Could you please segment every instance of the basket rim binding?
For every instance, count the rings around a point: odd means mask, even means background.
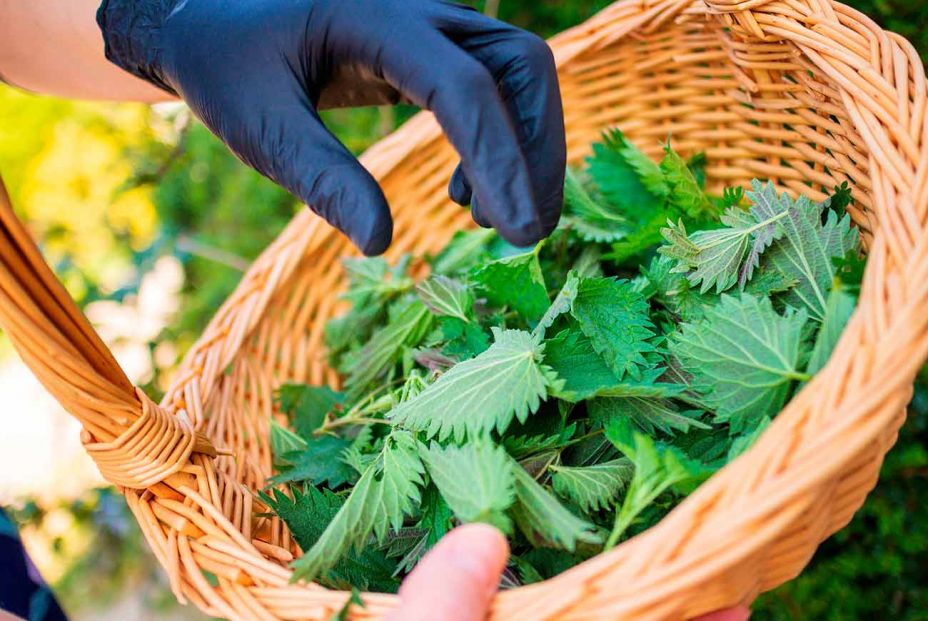
[[[745,602],[799,573],[821,541],[848,522],[876,481],[876,473],[902,422],[914,375],[928,354],[928,269],[928,88],[919,55],[903,37],[883,31],[862,13],[830,0],[622,0],[550,41],[560,70],[588,51],[600,50],[635,32],[652,32],[680,20],[720,20],[730,32],[762,42],[788,42],[831,81],[867,151],[869,196],[874,206],[866,229],[877,235],[865,238],[870,255],[859,305],[828,364],[787,406],[752,449],[707,481],[658,525],[614,549],[544,583],[501,593],[494,602],[492,619],[671,619],[684,618]],[[62,327],[63,314],[47,310],[61,295],[28,249],[20,250],[29,269],[20,270],[0,251],[0,320],[26,361],[55,396],[85,424],[87,445],[103,471],[120,485],[178,599],[193,602],[209,614],[238,619],[327,618],[349,595],[306,584],[290,585],[281,552],[251,540],[251,492],[214,468],[212,447],[201,433],[209,426],[204,407],[217,397],[218,383],[260,321],[271,300],[305,256],[348,247],[320,219],[303,210],[257,260],[186,357],[160,408],[126,384],[81,328]],[[421,148],[442,139],[432,115],[422,113],[367,151],[361,162],[381,180]],[[34,337],[105,377],[70,379],[74,369],[29,345]],[[394,595],[365,594],[366,609],[352,609],[351,619],[377,618],[396,605]],[[138,442],[157,443],[170,433],[161,450],[146,453],[149,463],[128,462]],[[200,568],[218,575],[218,589],[206,583]],[[108,388],[107,403],[91,398]],[[45,289],[30,284],[34,272]]]

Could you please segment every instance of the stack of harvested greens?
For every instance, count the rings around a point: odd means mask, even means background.
[[[857,235],[844,211],[851,194],[844,185],[824,204],[778,195],[773,186],[754,182],[752,193],[730,190],[718,199],[705,194],[702,157],[687,161],[668,148],[661,164],[654,164],[615,130],[594,146],[584,174],[568,173],[563,221],[552,237],[528,252],[510,246],[489,230],[459,233],[437,257],[427,258],[432,276],[417,285],[409,275],[410,258],[391,267],[382,259],[347,259],[352,310],[326,325],[331,365],[345,376],[344,393],[317,386],[286,385],[279,391],[279,404],[293,431],[273,422],[271,437],[277,471],[263,502],[286,522],[305,554],[293,564],[296,576],[339,588],[392,591],[421,556],[458,522],[483,521],[509,534],[514,557],[503,582],[511,586],[548,578],[654,524],[699,483],[749,447],[798,388],[824,365],[855,305],[863,267]]]

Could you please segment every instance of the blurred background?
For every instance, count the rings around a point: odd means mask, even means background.
[[[41,243],[45,256],[103,335],[132,380],[156,397],[166,388],[177,363],[256,256],[300,207],[289,195],[243,166],[179,105],[146,106],[80,103],[35,96],[0,85],[0,169],[19,213]],[[0,445],[0,506],[8,507],[34,560],[73,619],[200,619],[195,610],[180,607],[173,599],[121,497],[104,483],[80,447],[77,425],[42,390],[0,334],[0,392],[5,410]],[[826,542],[800,578],[759,599],[754,619],[884,620],[928,620],[928,446],[928,372],[922,372],[904,431],[883,467],[880,483],[851,525]],[[547,37],[575,24],[609,3],[603,0],[489,0],[472,3],[478,8]],[[325,113],[326,123],[357,153],[404,122],[415,110],[400,106]],[[928,57],[928,4],[921,0],[844,0],[915,43],[924,58]]]

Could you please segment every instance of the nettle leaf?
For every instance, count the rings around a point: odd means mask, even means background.
[[[634,473],[620,508],[616,515],[614,526],[606,544],[606,549],[613,547],[633,524],[640,514],[651,507],[661,494],[691,481],[698,480],[708,475],[709,471],[698,463],[688,458],[675,447],[656,443],[652,438],[634,430],[631,421],[620,417],[609,420],[605,430],[606,436],[624,456],[634,464]]]
[[[744,200],[744,188],[740,187],[725,187],[721,198],[720,207],[726,210],[733,207],[740,207]]]
[[[597,201],[590,195],[572,170],[568,169],[565,180],[564,201],[565,214],[569,219],[574,231],[585,241],[603,243],[616,241],[622,237],[626,229],[626,218],[607,201]]]
[[[366,303],[362,305],[355,304],[345,315],[331,319],[325,324],[324,333],[325,341],[332,364],[341,371],[341,366],[344,362],[344,355],[354,346],[365,341],[381,319],[384,312],[382,304],[378,303]]]
[[[356,437],[352,440],[350,445],[340,455],[340,460],[344,463],[352,468],[362,475],[367,468],[379,456],[379,448],[375,449],[376,444],[373,435],[373,427],[369,425],[360,428]]]
[[[291,487],[289,495],[278,489],[272,490],[270,494],[261,493],[261,500],[284,521],[302,550],[310,550],[343,506],[343,498],[329,491],[308,486],[303,488]],[[393,577],[394,565],[383,554],[370,546],[359,552],[350,552],[317,578],[323,585],[333,588],[347,588],[376,589],[390,592],[398,589],[398,580]]]
[[[439,317],[439,323],[443,338],[446,342],[443,350],[447,355],[462,359],[472,358],[486,350],[490,345],[490,337],[477,323],[465,322],[455,317]]]
[[[770,270],[762,269],[754,275],[744,288],[743,292],[759,297],[771,297],[777,294],[787,292],[797,284],[797,280],[789,278],[775,270]]]
[[[456,232],[449,243],[445,246],[432,263],[432,271],[437,274],[452,275],[464,273],[485,260],[488,255],[488,247],[497,236],[496,232],[492,229],[477,228],[473,230]]]
[[[299,482],[309,482],[315,485],[325,485],[333,489],[356,479],[356,472],[341,459],[343,452],[351,446],[351,441],[332,435],[324,435],[307,442],[304,449],[282,453],[278,458],[281,462],[278,474],[268,480],[271,485]]]
[[[357,303],[366,303],[372,298],[379,300],[402,291],[408,290],[412,285],[412,280],[406,277],[403,269],[391,270],[386,260],[382,257],[358,257],[356,258],[344,258],[342,262],[349,279],[349,288],[342,297]]]
[[[312,439],[313,433],[321,427],[326,418],[327,414],[338,411],[344,403],[344,395],[331,389],[327,386],[315,386],[295,384],[283,384],[276,393],[276,399],[281,411],[287,415],[295,431],[305,439]]]
[[[585,246],[568,272],[568,276],[565,282],[564,289],[568,288],[569,281],[572,274],[578,277],[586,278],[597,277],[602,277],[604,274],[602,264],[602,251],[596,246]]]
[[[357,399],[370,384],[396,363],[404,347],[415,345],[427,332],[431,324],[432,317],[427,307],[418,300],[411,300],[388,325],[375,333],[368,343],[353,357],[351,363],[346,369],[348,376],[346,383],[351,401]]]
[[[629,398],[633,397],[651,399],[656,399],[677,397],[686,391],[686,385],[675,383],[657,381],[666,376],[669,370],[662,367],[647,370],[638,381],[624,381],[618,384],[598,390],[593,396],[598,397]]]
[[[567,509],[550,493],[522,468],[514,465],[516,503],[511,510],[516,522],[527,538],[532,541],[540,540],[569,551],[574,551],[578,543],[598,543],[601,539],[595,534],[593,525],[576,516]]]
[[[563,382],[563,387],[559,390],[551,392],[552,396],[575,403],[589,398],[602,389],[614,386],[620,383],[615,374],[596,351],[590,340],[576,328],[562,331],[552,338],[545,341],[544,359],[546,365],[550,366]]]
[[[522,585],[534,584],[543,581],[544,577],[526,560],[513,554],[510,559],[510,563],[517,571]]]
[[[357,299],[369,294],[377,292],[385,283],[389,272],[389,263],[382,257],[350,257],[342,259],[342,264],[349,281],[349,288],[346,297],[350,299]]]
[[[810,379],[799,368],[803,355],[809,348],[802,338],[808,315],[805,310],[788,309],[783,316],[777,314],[769,300],[746,295],[739,298],[723,295],[718,306],[707,309],[705,319],[697,324],[685,324],[680,332],[671,336],[670,350],[688,373],[692,374],[694,386],[706,393],[706,399],[715,410],[719,419],[729,421],[733,433],[738,433],[765,416],[773,416],[783,407],[795,381]]]
[[[415,528],[407,528],[393,535],[395,539],[389,546],[387,554],[391,557],[402,556],[397,564],[396,575],[411,572],[422,558],[438,541],[442,537],[454,527],[454,515],[434,486],[429,486],[423,494],[423,506],[420,519]],[[405,541],[397,541],[396,538],[405,536]]]
[[[696,321],[703,317],[705,307],[714,304],[718,301],[718,297],[709,293],[700,293],[683,274],[674,271],[674,260],[664,255],[655,256],[648,268],[642,268],[642,272],[654,290],[654,299],[671,312],[684,321]]]
[[[431,485],[424,491],[421,515],[416,527],[426,531],[426,550],[435,544],[454,527],[453,512],[435,486]]]
[[[472,272],[471,278],[480,293],[485,296],[488,303],[493,306],[511,308],[528,320],[536,320],[544,314],[549,305],[544,279],[538,259],[538,247],[530,252],[507,257],[482,265]]]
[[[774,240],[783,235],[783,229],[777,224],[788,215],[788,211],[779,205],[762,202],[754,205],[749,212],[738,208],[729,208],[721,218],[724,228],[698,231],[688,235],[682,220],[676,224],[670,223],[661,233],[670,244],[660,248],[658,252],[679,261],[675,271],[687,273],[689,281],[694,285],[701,284],[699,293],[705,293],[714,287],[717,294],[736,285],[743,289],[752,276],[761,256]]]
[[[832,194],[826,201],[828,208],[834,211],[839,215],[844,215],[847,209],[854,201],[852,191],[846,179],[839,185],[834,186]]]
[[[634,468],[630,460],[623,458],[584,467],[551,466],[553,490],[561,496],[576,503],[583,511],[588,513],[606,509],[613,506],[619,495],[631,480]]]
[[[278,423],[276,420],[272,419],[270,425],[269,440],[273,455],[280,456],[287,452],[300,451],[307,447],[307,442],[301,437]]]
[[[311,548],[305,551],[305,555],[291,564],[294,571],[292,582],[302,579],[312,580],[330,570],[353,549],[362,549],[368,537],[372,535],[381,543],[391,527],[394,531],[401,529],[405,517],[412,514],[421,501],[421,488],[424,483],[424,467],[419,456],[420,446],[411,433],[395,430],[387,439],[378,460],[370,465],[354,487],[344,503]]]
[[[514,502],[514,486],[513,463],[504,450],[485,438],[467,444],[462,447],[453,446],[443,447],[435,443],[422,455],[432,480],[455,515],[464,523],[483,522],[493,525],[505,532],[511,532],[511,522],[505,513]]]
[[[549,467],[558,461],[559,451],[555,450],[549,450],[539,453],[530,454],[518,459],[517,462],[530,476],[536,480],[540,479],[546,475]]]
[[[503,434],[515,416],[521,423],[537,410],[546,393],[550,379],[540,363],[543,349],[527,331],[493,329],[495,343],[486,351],[471,359],[455,365],[415,398],[399,405],[389,416],[395,423],[443,441],[452,437],[456,443],[462,443],[466,437],[475,437],[488,434],[492,429]]]
[[[675,210],[693,218],[702,219],[708,216],[714,216],[717,212],[716,208],[705,193],[686,161],[668,145],[665,148],[665,155],[660,164],[660,168],[669,191],[667,196],[669,205]]]
[[[856,307],[857,298],[842,287],[838,281],[829,293],[824,318],[821,328],[818,333],[807,369],[808,374],[813,375],[822,369],[829,359]]]
[[[452,317],[457,318],[465,322],[469,322],[474,300],[473,293],[463,283],[441,275],[436,275],[419,284],[416,289],[420,299],[434,315]]]
[[[831,260],[835,268],[835,278],[840,281],[842,287],[848,292],[855,295],[859,295],[861,288],[866,266],[866,258],[857,250],[851,250],[841,257],[836,257]]]
[[[569,312],[578,292],[580,280],[576,271],[572,270],[568,274],[565,283],[562,288],[538,323],[533,332],[538,335],[544,335],[544,332],[562,315]]]
[[[707,173],[706,169],[708,164],[708,158],[704,152],[698,152],[687,159],[687,167],[689,168],[698,184],[701,188],[705,188],[707,180]]]
[[[779,223],[783,228],[783,234],[765,254],[763,262],[797,284],[781,297],[786,304],[808,311],[810,318],[820,323],[825,319],[828,292],[835,274],[834,258],[843,257],[850,251],[856,251],[859,245],[859,238],[848,215],[841,218],[833,211],[829,211],[823,225],[822,216],[825,205],[812,203],[806,196],[794,201],[787,195],[777,196],[774,186],[769,183],[764,185],[756,180],[749,195],[756,205],[769,204],[785,210],[788,215]]]
[[[767,428],[772,421],[769,417],[764,417],[758,423],[756,427],[734,438],[726,457],[726,461],[730,462],[748,450],[759,438]]]
[[[591,420],[604,425],[611,419],[621,417],[632,421],[640,430],[654,436],[659,432],[670,435],[677,431],[687,433],[692,429],[709,429],[709,426],[699,421],[700,411],[681,411],[670,399],[645,396],[628,396],[624,397],[598,398],[589,401],[588,406]]]
[[[514,458],[519,459],[536,454],[550,452],[568,444],[575,434],[577,429],[577,423],[572,423],[558,430],[549,430],[544,433],[529,435],[507,435],[501,439],[501,443],[507,453]]]
[[[669,192],[661,169],[627,140],[622,132],[616,128],[604,133],[602,141],[592,146],[593,154],[587,160],[589,174],[604,198],[612,204],[623,207],[625,211],[644,210],[655,204],[660,205]]]
[[[668,220],[677,214],[661,207],[650,212],[650,216],[640,222],[621,240],[612,244],[610,253],[605,257],[619,265],[625,265],[634,266],[632,260],[649,251],[662,242],[661,230],[665,227]]]
[[[581,330],[590,340],[595,350],[603,357],[607,364],[620,380],[627,374],[634,378],[640,377],[642,370],[649,365],[644,355],[655,350],[649,339],[655,335],[648,314],[650,305],[641,293],[636,291],[630,282],[611,278],[581,279],[571,310],[573,316],[578,322]]]
[[[328,490],[321,490],[311,486],[299,487],[291,486],[289,495],[278,489],[260,493],[261,500],[285,521],[290,531],[302,549],[308,549],[313,546],[326,527],[336,514],[343,504],[341,497]]]

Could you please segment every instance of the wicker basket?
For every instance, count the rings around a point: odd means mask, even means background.
[[[548,582],[501,593],[493,604],[493,620],[681,619],[743,602],[798,575],[822,540],[846,524],[876,482],[879,466],[902,424],[914,376],[928,353],[928,120],[925,72],[911,44],[833,0],[625,0],[551,41],[561,72],[571,162],[578,162],[603,128],[616,124],[654,156],[669,133],[681,152],[706,151],[712,184],[744,183],[753,177],[770,178],[782,188],[816,197],[847,178],[855,186],[858,209],[852,212],[870,257],[859,307],[827,367],[798,395],[751,450],[711,479],[655,528]],[[283,381],[338,382],[323,360],[322,325],[340,309],[337,294],[344,284],[338,258],[353,252],[346,241],[307,210],[300,214],[256,262],[190,353],[160,407],[133,387],[54,278],[6,204],[0,216],[0,322],[44,385],[83,423],[86,448],[108,479],[120,487],[180,601],[191,601],[210,615],[239,619],[326,619],[346,601],[346,594],[288,581],[294,544],[280,521],[258,518],[253,495],[272,470],[267,436],[274,388]],[[382,184],[395,212],[397,237],[389,253],[434,251],[470,222],[470,213],[448,202],[444,188],[457,159],[431,116],[423,113],[367,152],[362,160]],[[370,593],[351,619],[376,619],[396,605],[395,596]],[[202,569],[218,576],[218,587],[208,583]]]

